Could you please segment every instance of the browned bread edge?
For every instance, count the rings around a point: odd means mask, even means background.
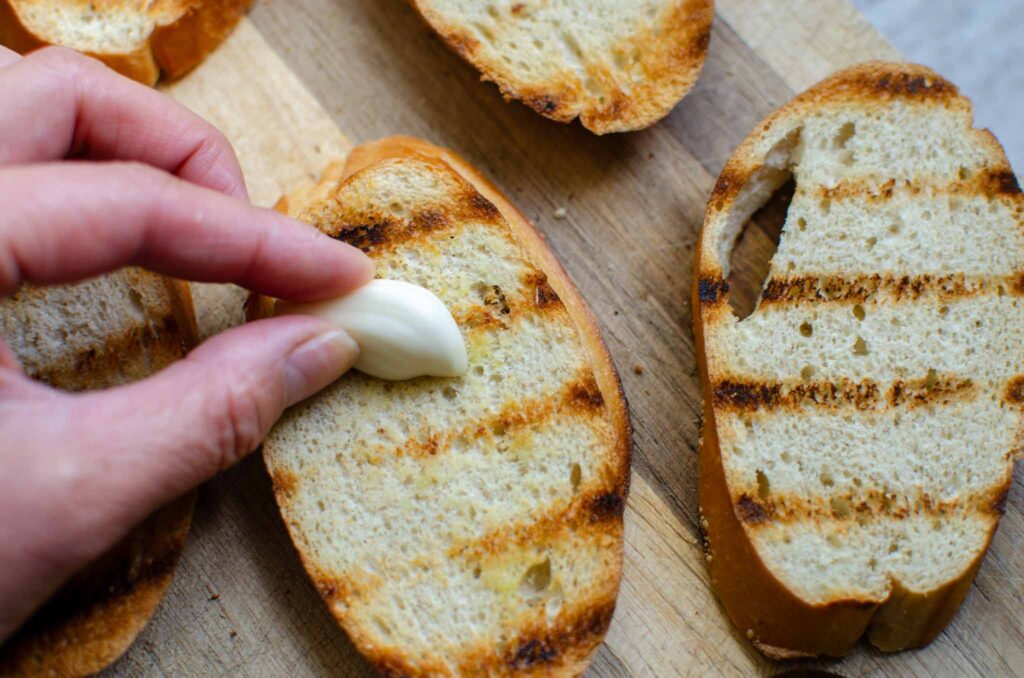
[[[779,659],[819,655],[844,656],[865,633],[872,644],[884,651],[897,651],[927,644],[937,636],[951,620],[969,590],[993,535],[990,531],[983,550],[960,577],[930,591],[916,594],[896,586],[884,602],[850,599],[812,606],[793,593],[768,570],[747,536],[732,503],[722,463],[705,350],[703,311],[711,304],[727,304],[728,285],[718,264],[705,260],[702,237],[698,241],[692,297],[694,330],[703,390],[704,421],[698,462],[701,523],[712,584],[737,630],[770,658]],[[873,101],[920,97],[942,99],[953,105],[969,105],[956,87],[926,67],[909,64],[869,62],[837,72],[793,99],[758,125],[730,157],[718,180],[707,207],[705,226],[713,215],[729,207],[756,168],[751,166],[751,150],[760,133],[781,116],[793,115],[838,98]],[[1000,155],[1007,170],[1010,166],[1001,147],[991,134],[981,129],[978,140]]]

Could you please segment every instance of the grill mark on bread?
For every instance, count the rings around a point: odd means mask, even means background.
[[[453,543],[448,552],[449,557],[483,562],[491,558],[499,558],[510,551],[526,546],[537,546],[557,541],[559,536],[569,531],[596,539],[605,534],[617,534],[621,529],[625,503],[625,487],[610,488],[602,485],[599,478],[598,483],[588,489],[583,489],[568,503],[541,514],[526,522],[501,526],[478,538]]]
[[[997,515],[1000,497],[1005,495],[1006,486],[995,491],[989,490],[954,499],[943,501],[924,491],[912,496],[893,493],[885,490],[857,488],[851,491],[810,497],[800,494],[773,494],[761,499],[755,486],[741,492],[734,500],[735,513],[744,524],[753,527],[761,527],[773,524],[789,525],[805,522],[832,521],[845,522],[869,522],[882,519],[904,520],[914,515],[924,515],[939,518],[963,512]]]
[[[736,512],[741,521],[749,525],[758,524],[767,521],[769,517],[764,505],[752,499],[748,494],[744,493],[735,501]]]
[[[592,372],[587,368],[573,381],[552,393],[541,394],[530,400],[520,400],[506,404],[498,414],[471,422],[462,428],[441,433],[422,432],[414,436],[404,445],[394,450],[393,455],[418,457],[433,456],[447,450],[456,439],[476,440],[488,436],[505,436],[526,428],[543,424],[557,414],[570,413],[577,415],[589,415],[593,420],[604,415],[604,401]]]
[[[758,306],[810,303],[864,303],[880,301],[905,301],[931,297],[946,301],[982,296],[1009,294],[1016,296],[1024,295],[1024,272],[1003,276],[968,276],[962,273],[940,275],[936,274],[903,275],[891,274],[865,274],[847,277],[839,275],[775,277],[766,282]]]
[[[1003,398],[1005,402],[1015,405],[1024,405],[1024,376],[1018,375],[1009,380],[1006,386]]]
[[[841,180],[834,186],[802,186],[797,189],[798,194],[811,194],[817,197],[838,201],[845,200],[865,200],[875,203],[890,201],[893,197],[914,196],[924,194],[930,197],[953,196],[983,196],[990,199],[999,196],[1016,196],[1022,193],[1012,169],[1000,167],[985,167],[966,178],[942,184],[938,184],[920,179],[905,179],[901,181],[891,178],[881,184],[877,184],[867,177]]]
[[[564,311],[564,305],[541,271],[532,270],[520,276],[525,289],[515,296],[510,298],[500,287],[481,285],[481,294],[484,304],[452,308],[452,314],[457,324],[461,327],[473,329],[488,328],[507,328],[513,319],[526,315],[559,311]]]
[[[461,227],[468,222],[497,225],[501,222],[501,215],[497,208],[481,194],[467,187],[464,192],[456,195],[450,201],[429,205],[421,205],[410,217],[400,217],[383,210],[364,210],[357,214],[349,214],[339,221],[337,212],[342,208],[332,197],[305,209],[300,218],[329,236],[357,247],[367,253],[377,253]]]
[[[729,284],[725,279],[717,277],[702,277],[698,282],[698,298],[701,304],[706,305],[714,305],[723,299],[729,290]]]
[[[614,612],[615,597],[600,593],[588,600],[584,600],[556,618],[555,622],[548,628],[533,630],[528,628],[521,630],[520,636],[510,643],[504,659],[508,668],[514,671],[537,671],[546,665],[559,664],[566,654],[596,645],[606,632]]]
[[[964,400],[973,399],[978,392],[972,379],[953,375],[938,375],[931,373],[923,379],[905,381],[899,379],[891,385],[888,391],[888,402],[893,406],[915,407],[933,404],[947,404],[955,400]]]
[[[533,305],[537,308],[542,309],[555,306],[562,307],[561,301],[557,294],[548,281],[546,274],[538,270],[533,270],[523,276],[524,282],[527,286],[533,290]]]
[[[714,406],[723,411],[746,412],[778,410],[794,410],[806,407],[825,409],[853,408],[859,410],[883,409],[887,406],[910,408],[970,399],[976,395],[977,390],[972,379],[952,374],[937,374],[930,372],[926,376],[911,380],[898,379],[886,386],[870,379],[857,381],[842,379],[836,381],[788,382],[728,379],[717,382],[712,389]]]
[[[108,335],[104,343],[80,349],[73,354],[62,356],[56,361],[40,365],[22,365],[26,372],[32,378],[65,390],[80,390],[93,387],[98,380],[109,380],[112,375],[119,375],[118,382],[141,378],[179,358],[187,352],[180,326],[173,313],[168,312],[165,316],[146,320]],[[137,362],[129,360],[137,356]]]
[[[900,73],[888,72],[878,77],[865,78],[859,82],[870,87],[877,94],[902,98],[948,99],[958,97],[960,92],[952,83],[934,74],[917,74],[904,72]],[[858,85],[858,78],[851,84]]]
[[[454,227],[455,223],[442,212],[428,210],[418,213],[409,220],[385,216],[359,223],[344,223],[332,236],[369,254],[381,249],[386,249],[418,239]]]

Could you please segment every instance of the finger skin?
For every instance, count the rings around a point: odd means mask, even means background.
[[[181,361],[143,382],[91,394],[64,394],[31,382],[14,371],[0,369],[0,464],[5,470],[0,479],[0,580],[0,643],[76,569],[100,555],[150,512],[230,466],[255,448],[285,408],[321,389],[349,369],[359,355],[355,342],[337,329],[314,318],[290,317],[259,321],[214,337]]]
[[[361,251],[276,212],[260,208],[186,182],[149,167],[136,164],[82,162],[0,168],[0,270],[0,295],[11,294],[21,283],[56,284],[69,282],[127,265],[137,265],[175,277],[206,282],[232,282],[262,293],[295,300],[324,298],[343,294],[371,280],[374,264]]]
[[[16,52],[0,45],[0,69],[20,61],[22,57]]]
[[[72,156],[99,160],[112,159],[141,162],[162,169],[192,183],[244,199],[247,195],[240,166],[231,146],[222,133],[188,109],[160,93],[115,73],[98,61],[64,48],[49,46],[0,69],[0,102],[4,102],[0,123],[0,165],[50,161]]]

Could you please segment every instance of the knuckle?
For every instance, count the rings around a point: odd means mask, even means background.
[[[199,131],[200,138],[192,156],[192,160],[206,181],[211,182],[211,187],[226,192],[234,190],[241,177],[237,175],[237,157],[229,140],[220,130],[204,121]]]
[[[223,386],[209,410],[214,418],[212,429],[217,432],[214,438],[216,468],[212,471],[219,472],[233,465],[240,459],[254,450],[261,442],[266,428],[268,424],[259,398],[249,384],[235,380]]]

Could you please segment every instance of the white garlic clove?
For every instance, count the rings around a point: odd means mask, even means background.
[[[375,280],[342,297],[315,302],[297,303],[278,302],[276,314],[312,315],[338,325],[350,335],[360,347],[360,356],[354,367],[369,375],[388,380],[404,380],[422,376],[455,377],[464,374],[468,366],[468,357],[463,337],[451,314],[440,299],[429,290],[413,284],[396,280]]]

